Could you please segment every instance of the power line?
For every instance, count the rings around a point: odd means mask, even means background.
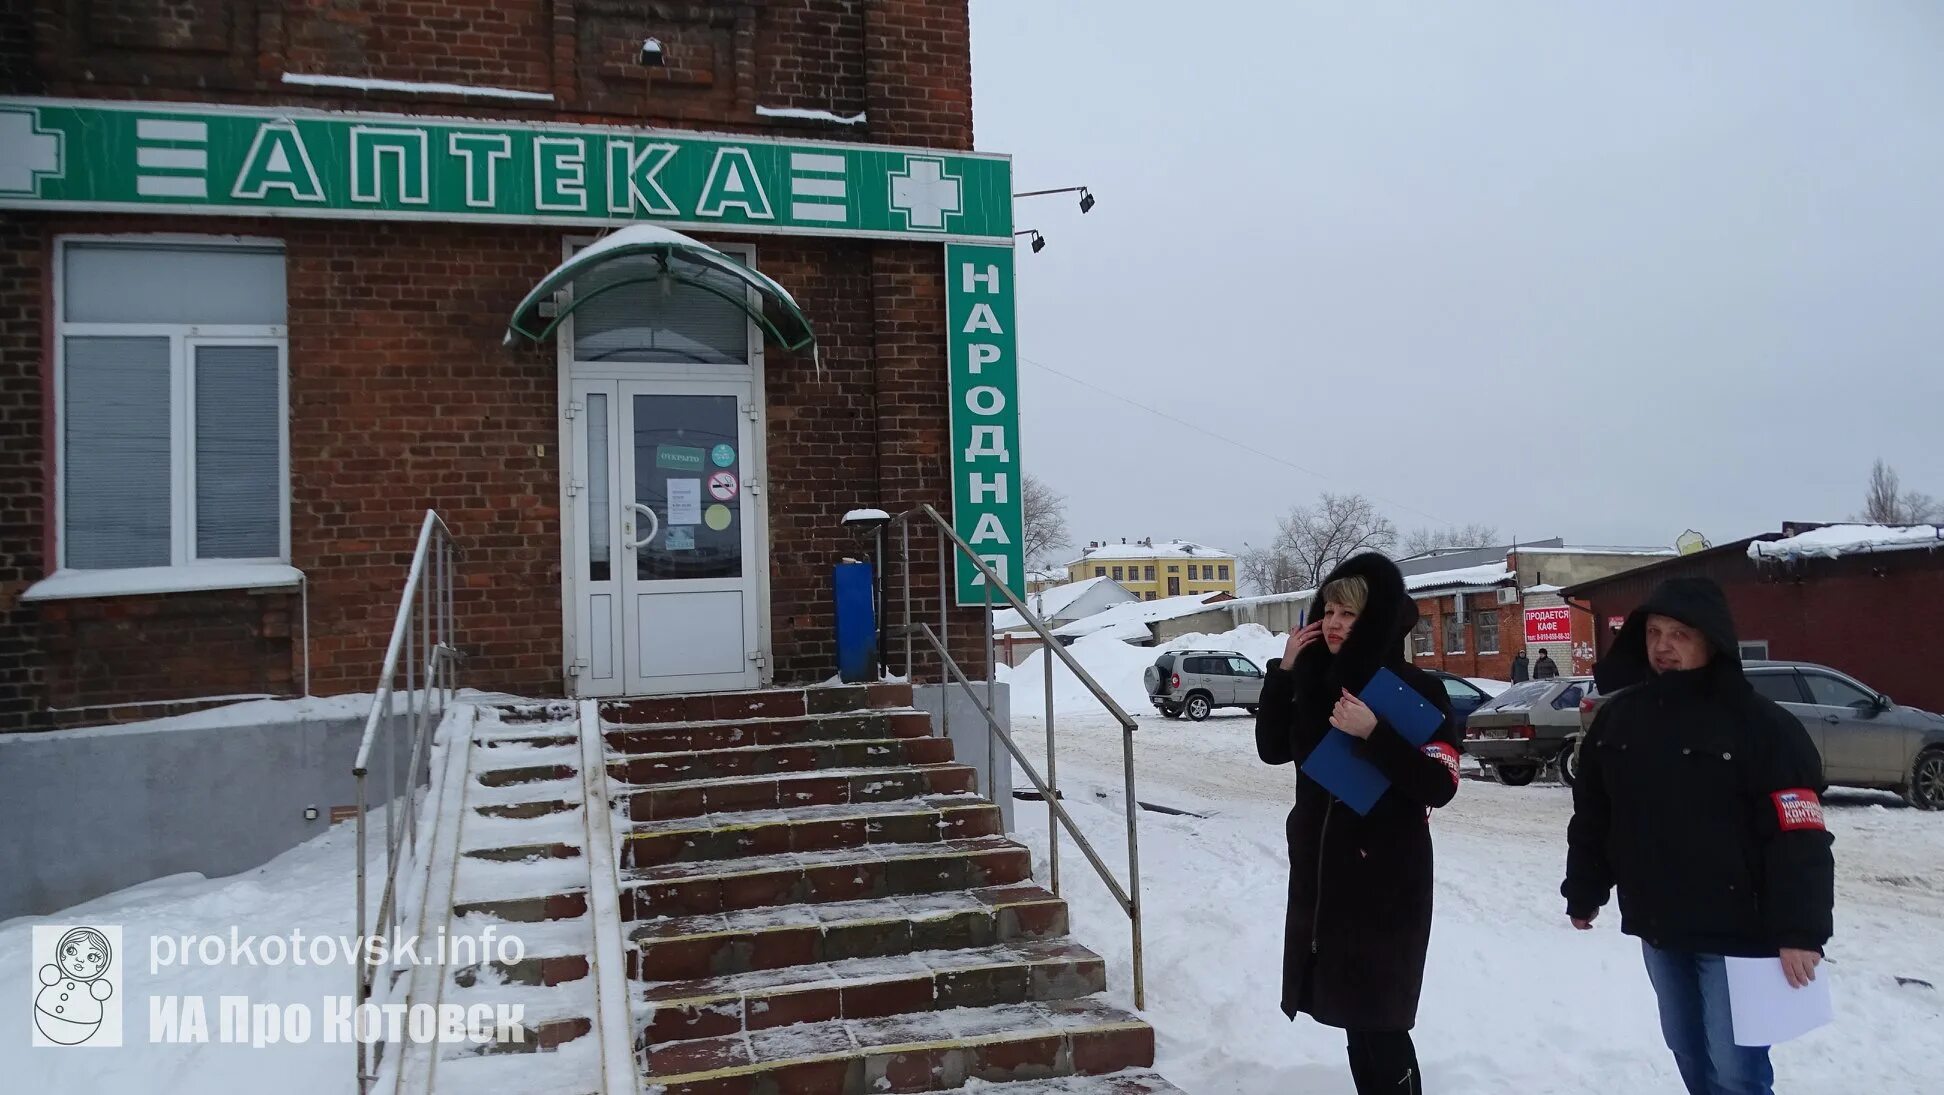
[[[1090,390],[1232,446],[1255,456],[1300,472],[1328,485],[1330,478],[1323,473],[1254,447],[1108,389],[1054,367],[1021,355],[1020,360],[1031,366],[1053,374]],[[1449,526],[1451,523],[1417,508],[1372,494],[1367,497],[1389,507],[1415,514],[1437,525]]]

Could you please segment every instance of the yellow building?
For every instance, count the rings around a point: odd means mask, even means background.
[[[1210,546],[1179,540],[1156,543],[1150,539],[1132,543],[1109,544],[1092,542],[1081,556],[1067,566],[1072,582],[1102,576],[1112,578],[1145,601],[1180,595],[1224,593],[1235,595],[1237,588],[1237,564],[1235,556]]]

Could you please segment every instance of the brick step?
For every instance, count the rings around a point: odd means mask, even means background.
[[[961,1088],[942,1095],[1186,1095],[1181,1090],[1150,1069],[1132,1069],[1106,1076],[1073,1076],[1050,1079],[993,1084],[981,1083],[977,1088]]]
[[[465,1041],[442,1048],[441,1060],[476,1056],[550,1051],[593,1032],[594,993],[590,984],[575,979],[555,984],[448,984],[440,1003],[469,1008],[478,1005],[497,1007],[519,1005],[522,1010],[517,1037],[480,1045]]]
[[[618,793],[627,797],[629,816],[635,822],[695,817],[703,814],[907,799],[928,795],[973,793],[976,789],[976,769],[960,764],[934,764],[889,768],[870,767],[783,773],[772,775],[689,780],[638,788],[624,787]]]
[[[562,799],[534,800],[510,803],[473,806],[475,813],[485,817],[521,820],[529,820],[579,810],[580,804]]]
[[[474,736],[474,746],[488,750],[489,758],[495,754],[510,755],[515,751],[526,749],[557,748],[576,744],[579,738],[575,726],[569,725],[565,727],[533,728],[526,732],[516,733],[499,733],[488,736]]]
[[[575,766],[557,764],[491,768],[474,772],[474,781],[484,787],[499,789],[572,779],[579,772]]]
[[[910,708],[913,695],[909,684],[883,683],[851,686],[822,686],[805,689],[774,689],[755,692],[702,694],[605,701],[599,706],[603,721],[623,723],[657,723],[723,721],[757,718],[788,718],[886,708]]]
[[[620,864],[623,868],[829,849],[869,844],[922,843],[1001,834],[1002,820],[998,807],[980,796],[969,795],[930,795],[912,799],[750,811],[636,823],[623,837]]]
[[[567,920],[585,916],[589,910],[586,892],[559,892],[542,896],[494,897],[454,902],[453,917],[476,915],[490,917],[517,924]]]
[[[1075,999],[1106,990],[1105,966],[1100,956],[1068,940],[1052,940],[976,948],[930,951],[893,957],[849,959],[701,979],[642,983],[635,996],[651,1009],[640,1046],[842,1019],[880,1018],[912,1013],[1036,1001]]]
[[[853,958],[886,957],[923,951],[1059,938],[1068,932],[1067,904],[1036,885],[1009,886],[816,905],[801,904],[691,917],[661,918],[633,925],[628,954],[629,976],[641,980],[693,979]]]
[[[916,711],[879,711],[793,718],[718,722],[685,722],[643,725],[609,724],[603,734],[610,749],[631,756],[750,746],[872,739],[932,737],[933,730],[930,715]]]
[[[947,763],[953,760],[953,748],[949,738],[919,737],[743,746],[730,748],[653,754],[610,761],[607,769],[612,779],[638,786],[675,782],[851,768],[895,767]]]
[[[635,868],[624,872],[621,915],[625,921],[659,916],[687,916],[799,903],[815,904],[939,892],[1020,882],[1030,878],[1031,858],[1028,848],[1002,837],[985,837],[968,840],[906,845],[886,845]]]
[[[858,1095],[881,1092],[947,1091],[974,1081],[1001,1082],[1075,1075],[1108,1075],[1153,1065],[1153,1029],[1136,1016],[1092,999],[1037,1002],[916,1014],[880,1019],[838,1020],[656,1046],[647,1052],[645,1084],[668,1095],[753,1095],[776,1092]]]

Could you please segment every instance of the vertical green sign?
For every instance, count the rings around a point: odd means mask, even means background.
[[[945,248],[949,345],[954,527],[1009,589],[1019,594],[1024,573],[1020,461],[1018,453],[1017,366],[1012,247],[1004,246],[947,244]],[[980,570],[961,555],[956,572],[957,601],[961,605],[984,605],[987,593]],[[1004,598],[994,589],[992,601],[1003,608]]]

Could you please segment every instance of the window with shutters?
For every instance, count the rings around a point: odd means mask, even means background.
[[[242,562],[280,563],[289,559],[285,258],[280,244],[147,239],[69,239],[61,241],[57,271],[56,400],[59,567],[65,571],[107,571]]]

